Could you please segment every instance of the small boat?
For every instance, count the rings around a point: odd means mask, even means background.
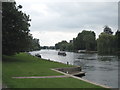
[[[78,53],[86,53],[86,50],[78,50]]]
[[[58,55],[61,55],[66,56],[66,55],[65,51],[60,51],[59,50]]]
[[[35,56],[41,58],[41,55],[39,54],[35,54]]]

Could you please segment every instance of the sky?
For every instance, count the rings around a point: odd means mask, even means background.
[[[40,41],[40,45],[43,46],[53,46],[57,43],[63,40],[65,40],[69,42],[69,40],[71,40],[77,36],[79,32],[82,32],[82,30],[86,30],[93,31],[96,33],[96,38],[98,38],[99,34],[104,31],[103,30],[104,26],[107,25],[111,28],[114,33],[117,31],[118,27],[118,0],[89,0],[89,3],[88,0],[46,0],[15,0],[17,3],[18,6],[19,4],[23,6],[22,11],[27,14],[31,16],[29,17],[33,20],[29,23],[31,24],[30,31],[34,38],[38,38]]]

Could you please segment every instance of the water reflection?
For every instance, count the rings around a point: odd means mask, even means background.
[[[37,53],[41,54],[42,58],[47,59],[48,59],[59,62],[65,63],[69,62],[69,64],[80,66],[82,67],[82,70],[86,72],[86,76],[82,77],[83,78],[87,79],[94,82],[105,85],[115,88],[119,87],[118,86],[118,57],[116,56],[101,56],[97,54],[86,54],[80,53],[66,52],[67,56],[62,56],[58,55],[58,51],[54,50],[42,50],[40,51],[35,51],[30,53],[33,55],[35,55]]]

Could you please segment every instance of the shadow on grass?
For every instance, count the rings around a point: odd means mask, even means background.
[[[16,55],[9,56],[3,55],[2,58],[2,62],[10,62],[8,63],[13,62],[35,62],[32,60],[27,60],[27,57],[26,60],[21,57],[17,57]],[[35,59],[37,58],[33,56],[32,58]],[[28,54],[28,56],[29,56],[29,55]],[[24,56],[23,55],[23,57],[24,57]]]

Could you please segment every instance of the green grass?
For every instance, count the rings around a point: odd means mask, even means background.
[[[42,79],[19,79],[11,81],[11,83],[9,83],[9,87],[10,86],[17,88],[27,88],[25,87],[34,88],[101,88],[92,84],[87,83],[83,81],[78,80],[73,78],[45,78],[47,79],[44,78]],[[13,84],[14,82],[14,86]]]
[[[14,79],[11,77],[26,76],[49,76],[58,75],[62,75],[62,74],[51,70],[51,68],[69,67],[71,67],[71,65],[62,64],[55,62],[49,61],[32,56],[24,53],[22,53],[12,56],[7,56],[3,55],[3,64],[2,62],[3,75],[2,80],[3,78],[3,83],[4,83],[10,88],[102,88],[99,86],[97,86],[80,80],[72,78],[51,78],[35,79]]]

